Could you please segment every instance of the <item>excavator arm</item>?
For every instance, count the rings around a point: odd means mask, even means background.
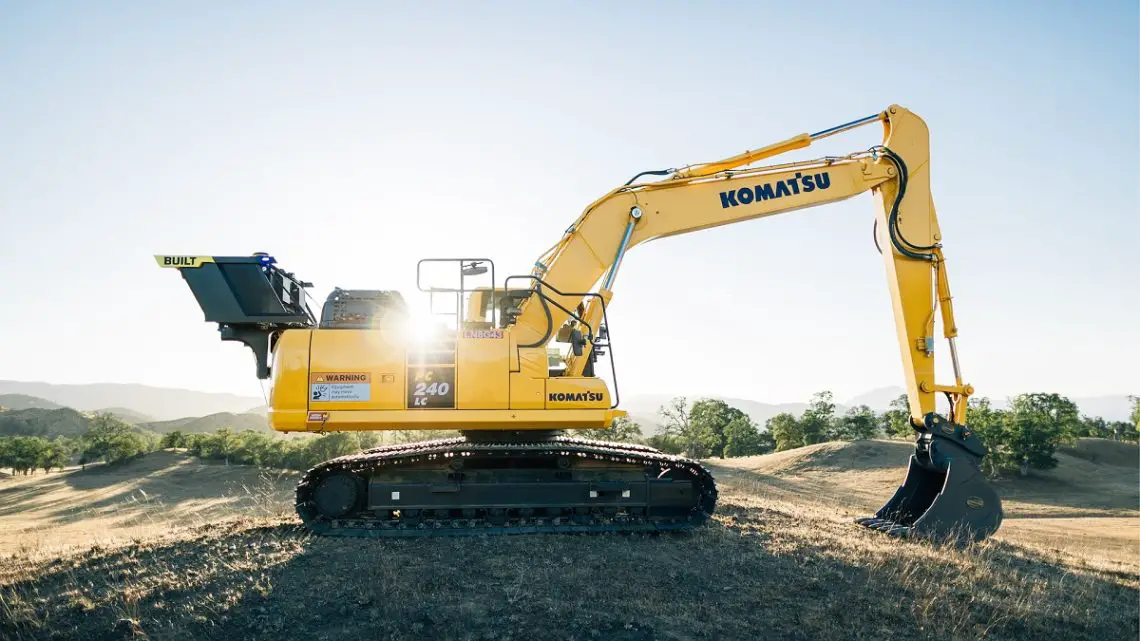
[[[632,180],[592,203],[534,265],[532,291],[514,294],[520,299],[514,322],[520,348],[545,348],[561,325],[576,323],[566,310],[583,309],[577,316],[588,329],[599,326],[625,254],[638,243],[827,204],[871,192],[875,200],[875,238],[883,260],[905,375],[911,423],[918,435],[908,477],[893,499],[872,518],[860,522],[895,534],[968,525],[982,532],[995,531],[1001,519],[1001,502],[981,478],[979,462],[988,450],[965,424],[967,400],[974,389],[963,382],[955,342],[957,336],[942,241],[930,188],[929,132],[922,119],[902,106],[893,105],[877,114],[813,134],[804,134],[720,161],[653,173],[669,175],[660,181],[637,184]],[[874,122],[883,124],[882,144],[844,156],[761,166],[752,163],[809,146],[814,141]],[[955,377],[952,383],[938,383],[935,378],[934,325],[940,314]],[[590,343],[567,359],[567,376],[580,376],[591,360]],[[936,397],[941,393],[949,399],[950,413],[945,418],[936,412]],[[557,292],[597,292],[595,296],[561,295]]]
[[[936,393],[950,396],[954,421],[962,424],[971,387],[962,383],[954,341],[957,336],[939,230],[929,186],[928,131],[922,119],[902,107],[892,106],[879,114],[814,134],[806,134],[722,161],[687,167],[658,182],[623,185],[591,204],[557,243],[538,260],[532,273],[538,287],[568,310],[583,302],[587,325],[596,328],[603,302],[612,298],[616,274],[627,251],[635,246],[651,240],[828,204],[869,192],[876,196],[876,239],[883,257],[907,382],[912,421],[918,427],[935,408]],[[740,169],[744,165],[810,145],[815,140],[872,122],[883,122],[883,145],[844,156]],[[530,296],[521,307],[515,324],[520,346],[538,341],[544,346],[570,315],[556,305],[543,307],[538,296]],[[935,382],[933,330],[940,307],[945,338],[949,339],[955,379],[952,385]],[[569,356],[567,375],[580,375],[590,355]],[[597,288],[598,298],[560,297],[552,291],[581,292]]]

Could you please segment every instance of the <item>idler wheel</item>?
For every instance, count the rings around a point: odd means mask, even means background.
[[[328,518],[339,518],[354,511],[363,499],[362,484],[358,478],[346,472],[337,472],[327,476],[320,480],[313,494],[313,502],[319,514]]]

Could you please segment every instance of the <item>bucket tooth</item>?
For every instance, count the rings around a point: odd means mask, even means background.
[[[913,528],[896,524],[885,530],[888,535],[899,538],[909,538],[913,533]]]
[[[981,458],[988,452],[974,433],[964,426],[953,424],[931,413],[926,420],[926,430],[916,439],[916,451],[910,458],[906,477],[894,494],[873,516],[856,519],[857,524],[897,537],[921,537],[941,541],[954,540],[960,542],[979,541],[993,534],[1000,526],[1003,516],[1002,504],[997,494],[985,480],[980,469]]]

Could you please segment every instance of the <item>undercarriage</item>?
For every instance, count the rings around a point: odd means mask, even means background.
[[[296,489],[296,510],[307,528],[317,535],[361,537],[405,537],[502,533],[671,531],[692,529],[705,523],[716,507],[717,491],[713,477],[698,462],[641,445],[574,438],[551,433],[491,431],[466,433],[463,437],[380,447],[322,462],[304,474]]]

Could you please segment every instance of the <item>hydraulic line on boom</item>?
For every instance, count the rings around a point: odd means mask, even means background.
[[[962,381],[946,261],[930,188],[929,133],[921,117],[893,104],[877,114],[710,163],[640,173],[590,204],[528,273],[496,282],[493,262],[484,258],[454,259],[457,285],[418,287],[433,296],[454,297],[446,322],[427,333],[410,331],[406,304],[397,291],[334,289],[317,320],[304,304],[306,284],[276,267],[272,256],[157,256],[160,266],[179,269],[209,321],[218,323],[222,339],[244,343],[254,351],[258,377],[272,379],[269,422],[278,431],[402,430],[451,429],[463,433],[459,438],[384,447],[323,462],[305,474],[297,488],[297,512],[311,531],[328,536],[411,536],[497,532],[621,531],[691,529],[714,513],[717,494],[713,477],[699,462],[638,445],[586,440],[560,435],[566,430],[609,427],[621,415],[607,313],[618,271],[631,248],[651,240],[836,202],[870,191],[877,203],[873,236],[883,260],[916,440],[905,480],[884,506],[858,524],[896,536],[977,541],[997,531],[1002,519],[1001,501],[979,472],[986,448],[964,421],[972,387]],[[875,122],[883,125],[882,143],[845,156],[763,166],[753,164]],[[955,380],[943,385],[935,380],[934,329],[940,316]],[[609,350],[614,389],[595,374],[595,362]],[[941,394],[949,400],[949,415],[938,414],[935,400]],[[470,287],[471,280],[490,275],[490,282]],[[424,259],[420,266],[450,259]]]

